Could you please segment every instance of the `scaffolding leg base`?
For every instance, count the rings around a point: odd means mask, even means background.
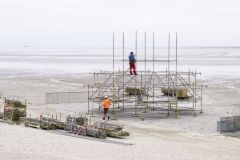
[[[196,111],[193,116],[194,117],[198,116],[197,115]]]

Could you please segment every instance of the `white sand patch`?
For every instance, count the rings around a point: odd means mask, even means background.
[[[53,134],[46,131],[5,124],[0,123],[0,130],[5,131],[0,133],[1,140],[0,143],[0,157],[6,160],[16,159],[19,160],[50,160],[54,159],[63,160],[77,160],[81,159],[90,160],[101,159],[110,160],[114,159],[118,160],[127,159],[136,159],[145,160],[150,159],[154,160],[163,159],[168,160],[172,159],[185,160],[200,160],[204,159],[208,160],[212,159],[225,160],[238,160],[240,156],[239,150],[240,144],[240,140],[218,136],[206,136],[166,131],[135,128],[132,129],[133,135],[128,139],[125,142],[135,143],[133,146],[125,146],[105,143],[76,138]]]

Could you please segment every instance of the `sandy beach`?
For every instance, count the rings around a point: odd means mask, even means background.
[[[149,117],[142,119],[139,117],[122,117],[114,122],[123,124],[125,129],[131,133],[130,137],[118,141],[134,144],[131,146],[126,146],[106,143],[54,134],[43,130],[38,130],[21,126],[0,123],[0,155],[1,159],[8,160],[12,159],[23,160],[29,159],[44,160],[57,159],[61,160],[80,159],[88,160],[95,159],[135,159],[198,160],[206,159],[207,160],[234,160],[238,160],[240,156],[240,139],[222,135],[217,132],[217,122],[220,117],[236,115],[240,115],[239,102],[240,91],[239,72],[237,72],[238,65],[233,66],[234,74],[228,73],[231,69],[232,57],[228,55],[229,61],[224,60],[224,65],[222,59],[215,59],[213,67],[212,61],[208,64],[200,62],[194,66],[190,66],[198,69],[204,74],[199,78],[199,82],[208,86],[204,91],[203,96],[204,100],[203,113],[195,117],[192,115],[180,115],[177,119],[171,116],[167,118]],[[10,72],[2,70],[2,76],[0,79],[0,89],[2,96],[22,100],[27,100],[28,106],[27,114],[33,117],[37,117],[41,114],[60,114],[65,115],[70,114],[87,113],[87,103],[77,104],[46,104],[46,99],[45,94],[49,92],[80,91],[87,90],[83,86],[89,79],[89,74],[73,73],[58,74],[44,73],[35,70],[36,74],[22,73],[13,68],[12,70],[20,74],[6,74]],[[196,59],[185,54],[183,61],[187,62]],[[222,72],[217,71],[222,67],[225,67]],[[180,68],[186,68],[185,65],[180,65]],[[202,61],[208,57],[206,53]]]
[[[117,121],[125,126],[126,130],[130,131],[132,135],[128,138],[121,141],[135,144],[132,146],[124,146],[93,141],[58,135],[39,130],[28,128],[21,126],[11,125],[0,123],[1,130],[0,135],[1,139],[0,144],[0,157],[9,160],[13,158],[21,160],[30,159],[39,159],[43,160],[58,159],[62,160],[69,159],[112,159],[113,155],[115,159],[177,159],[182,160],[191,159],[239,159],[240,155],[239,151],[240,143],[240,139],[226,137],[216,132],[216,123],[219,117],[228,115],[237,114],[234,109],[239,105],[239,82],[235,79],[227,79],[217,83],[214,81],[208,82],[208,88],[204,96],[204,113],[196,117],[191,115],[185,116],[181,116],[177,119],[171,117],[166,119],[150,118],[143,121],[138,118],[122,118]],[[80,77],[71,78],[70,82],[67,82],[68,77],[22,77],[20,78],[1,79],[0,82],[2,92],[24,99],[25,97],[29,102],[29,113],[36,116],[42,113],[73,113],[70,108],[68,112],[60,107],[65,105],[63,104],[54,106],[44,104],[45,100],[45,93],[53,91],[76,91],[82,89],[81,83],[76,83]],[[83,112],[85,109],[76,109]],[[70,104],[65,104],[69,107],[73,106]]]

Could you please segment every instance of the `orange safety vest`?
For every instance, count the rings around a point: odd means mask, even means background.
[[[104,108],[109,108],[110,104],[110,103],[109,99],[104,99],[102,102],[103,109]]]

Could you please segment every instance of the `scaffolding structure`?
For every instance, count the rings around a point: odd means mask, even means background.
[[[144,60],[141,61],[137,60],[137,63],[144,62],[144,70],[137,70],[138,75],[134,76],[129,73],[129,68],[125,68],[125,63],[129,63],[125,59],[125,33],[122,34],[122,70],[116,71],[115,68],[115,34],[113,31],[112,43],[112,71],[100,71],[91,73],[94,80],[93,84],[88,85],[88,112],[93,114],[93,113],[101,110],[101,102],[106,94],[112,102],[111,112],[115,115],[130,115],[137,116],[142,114],[163,113],[168,116],[173,113],[177,118],[181,113],[185,114],[190,112],[195,116],[202,112],[203,101],[202,97],[203,85],[197,83],[197,76],[201,74],[195,71],[190,71],[184,72],[178,71],[178,38],[176,32],[175,39],[175,58],[170,60],[170,32],[168,36],[168,45],[167,60],[155,59],[155,34],[152,32],[152,59],[147,59],[147,32],[144,33]],[[157,70],[154,63],[167,63],[167,68],[163,71]],[[138,53],[138,32],[135,33],[135,57]],[[147,70],[147,63],[152,62],[152,70]],[[175,71],[170,69],[174,62]],[[99,104],[99,107],[94,109],[93,105]],[[92,109],[89,108],[92,103]]]

